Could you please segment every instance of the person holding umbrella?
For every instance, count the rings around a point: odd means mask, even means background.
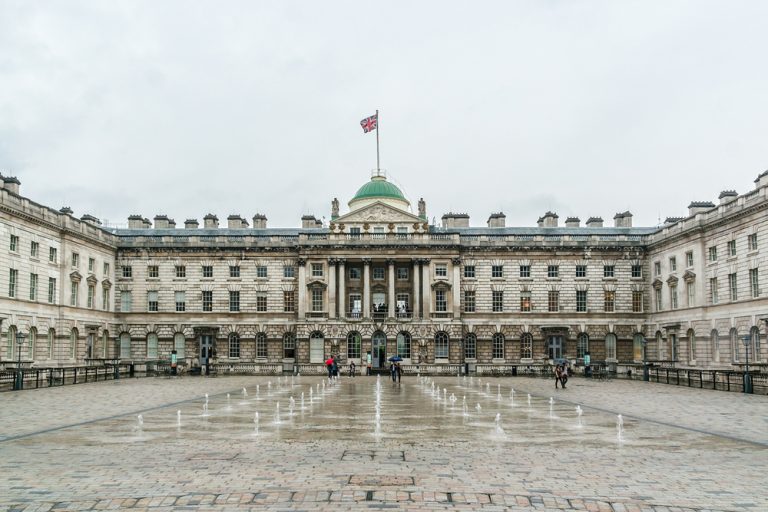
[[[387,359],[391,362],[390,371],[393,382],[397,382],[398,378],[398,368],[395,363],[399,363],[402,359],[398,354]]]
[[[332,357],[329,357],[325,362],[327,368],[329,381],[330,382],[332,378],[332,373],[333,365],[334,361]]]

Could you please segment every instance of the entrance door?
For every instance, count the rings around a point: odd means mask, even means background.
[[[210,357],[213,346],[213,335],[201,335],[200,340],[199,363],[201,367],[204,367],[206,363],[206,358]]]
[[[549,359],[558,359],[563,357],[563,336],[548,336],[548,355]]]
[[[310,345],[310,363],[323,363],[325,359],[324,358],[324,337],[314,336],[309,339]]]
[[[372,368],[381,368],[385,366],[386,350],[386,336],[381,332],[376,332],[372,338]]]

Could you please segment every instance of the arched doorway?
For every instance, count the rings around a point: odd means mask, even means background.
[[[380,331],[376,331],[372,337],[372,368],[383,368],[386,361],[386,335]]]

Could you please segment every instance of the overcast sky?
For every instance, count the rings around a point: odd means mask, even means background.
[[[469,213],[472,226],[484,226],[491,212],[504,211],[508,226],[532,226],[547,209],[566,216],[602,216],[610,226],[615,212],[631,210],[635,226],[657,225],[659,218],[686,215],[690,200],[716,200],[720,190],[749,191],[756,176],[768,167],[768,1],[750,1],[509,1],[487,2],[245,1],[241,2],[145,1],[36,2],[0,0],[0,172],[20,178],[22,194],[50,207],[72,206],[77,217],[89,213],[113,223],[125,223],[129,214],[168,214],[178,222],[215,212],[224,223],[227,215],[265,213],[271,227],[297,227],[303,213],[329,218],[331,200],[338,196],[343,208],[376,166],[376,136],[363,133],[359,121],[380,109],[381,166],[413,203],[424,197],[430,219],[449,211]]]

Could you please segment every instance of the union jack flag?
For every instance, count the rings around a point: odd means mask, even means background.
[[[377,129],[377,114],[369,117],[362,120],[360,123],[365,133],[367,133],[373,130]]]

